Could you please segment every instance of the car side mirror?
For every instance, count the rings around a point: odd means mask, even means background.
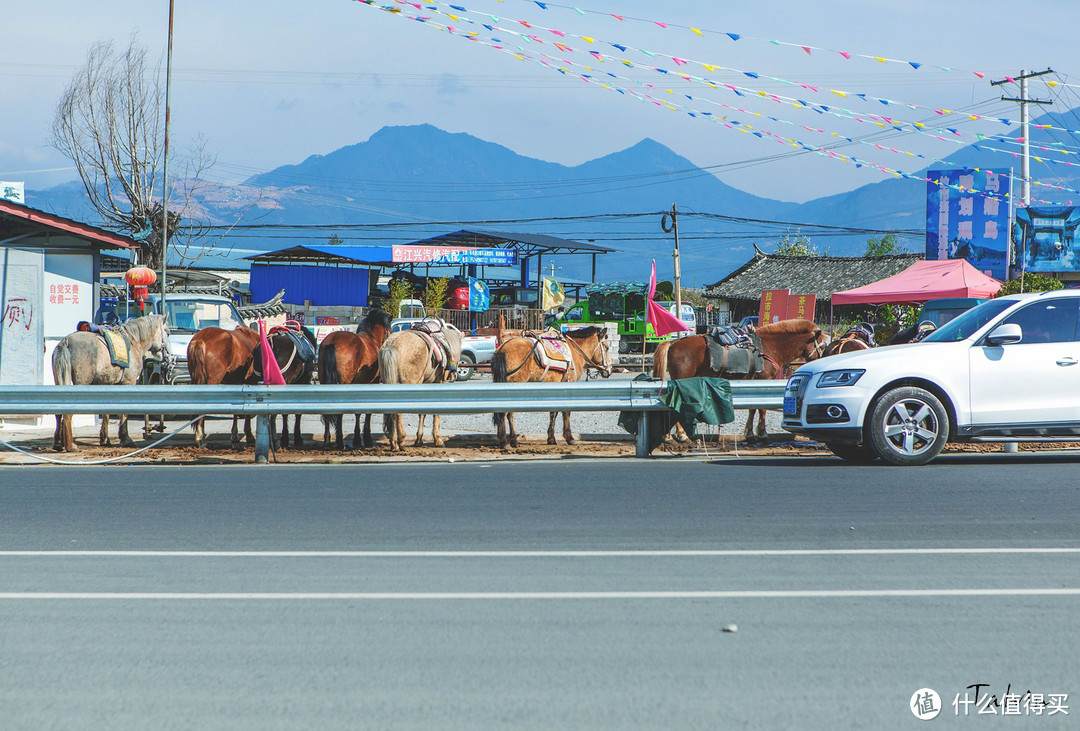
[[[986,341],[988,345],[995,346],[1020,342],[1023,338],[1023,334],[1021,326],[1015,323],[1005,323],[994,328],[986,337]]]

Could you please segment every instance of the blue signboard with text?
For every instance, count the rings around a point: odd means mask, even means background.
[[[945,170],[928,170],[927,197],[926,260],[966,259],[977,269],[995,278],[1005,280],[1008,274],[1009,244],[1011,213],[1011,170],[993,170],[956,168]]]

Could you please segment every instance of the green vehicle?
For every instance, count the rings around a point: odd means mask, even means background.
[[[642,353],[643,347],[648,352],[653,351],[659,343],[676,338],[676,334],[657,336],[651,324],[645,322],[647,287],[638,283],[593,285],[587,289],[588,299],[571,306],[552,325],[564,331],[575,327],[612,322],[616,323],[619,337],[619,353]],[[696,326],[696,317],[692,305],[683,303],[681,320],[689,327],[689,334],[694,334]],[[674,314],[675,302],[656,302]]]

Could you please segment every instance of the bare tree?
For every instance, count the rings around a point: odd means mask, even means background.
[[[146,49],[138,45],[137,38],[133,36],[126,51],[117,53],[111,42],[97,42],[89,48],[86,65],[77,72],[58,103],[52,130],[53,145],[74,163],[92,205],[103,217],[107,226],[131,235],[141,242],[141,263],[156,269],[161,267],[165,226],[161,197],[164,137],[164,94],[160,65],[148,69]],[[206,241],[207,220],[194,214],[194,202],[204,174],[213,165],[201,140],[194,145],[181,173],[169,188],[168,242],[181,265],[196,261],[215,245]]]

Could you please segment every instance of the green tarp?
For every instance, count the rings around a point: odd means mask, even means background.
[[[719,425],[735,421],[730,384],[726,379],[705,377],[669,380],[666,389],[661,393],[661,398],[671,411],[663,412],[646,412],[646,446],[650,452],[658,446],[678,421],[684,425],[690,436],[694,437],[694,427],[697,422]],[[625,411],[620,414],[619,425],[627,431],[637,437],[640,412]],[[633,380],[659,380],[643,374]]]

